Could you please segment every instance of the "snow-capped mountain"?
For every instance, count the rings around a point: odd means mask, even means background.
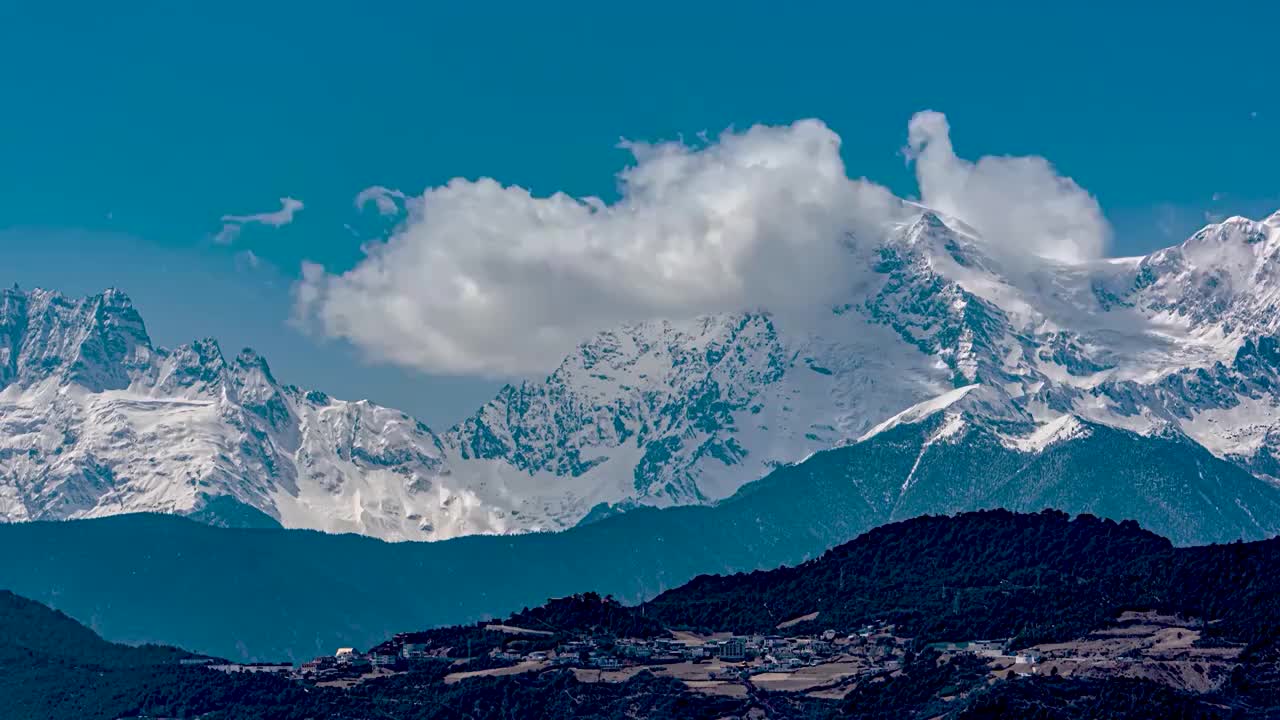
[[[890,427],[945,410],[946,421],[928,443],[964,442],[974,428],[1031,460],[1100,426],[1195,443],[1273,486],[1280,477],[1280,212],[1261,222],[1238,218],[1208,226],[1180,245],[1147,256],[1073,264],[1002,262],[965,224],[923,209],[873,243],[851,243],[868,271],[850,280],[845,302],[804,315],[746,312],[630,325],[600,333],[577,347],[547,379],[508,386],[470,417],[439,435],[403,413],[364,402],[344,402],[276,382],[264,360],[248,351],[230,359],[209,339],[170,350],[154,347],[128,298],[115,291],[76,301],[48,291],[5,291],[0,299],[0,518],[15,521],[151,511],[200,514],[224,498],[290,527],[359,532],[391,539],[440,539],[464,534],[556,529],[633,506],[717,502],[777,468],[831,447],[865,441]],[[900,500],[911,495],[913,470],[902,482]]]
[[[440,441],[431,431],[402,413],[363,402],[349,403],[277,383],[263,359],[249,351],[227,358],[213,340],[202,340],[169,351],[153,346],[131,302],[118,290],[75,301],[40,289],[27,294],[12,289],[0,295],[0,459],[0,516],[10,520],[56,519],[142,511],[190,513],[201,509],[208,498],[224,496],[273,516],[285,524],[397,536],[405,525],[420,533],[419,504],[435,507],[433,478],[442,470]]]

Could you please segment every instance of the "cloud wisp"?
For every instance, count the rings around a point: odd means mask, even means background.
[[[307,262],[295,290],[297,319],[325,337],[346,339],[375,359],[429,372],[518,377],[548,371],[579,341],[621,323],[658,318],[680,319],[717,311],[765,308],[775,312],[815,311],[841,301],[867,269],[865,250],[909,210],[881,185],[850,175],[840,154],[840,136],[815,119],[784,126],[757,126],[696,144],[622,142],[634,161],[617,175],[618,199],[612,202],[558,193],[545,198],[491,179],[456,179],[411,198],[376,185],[356,196],[358,209],[373,201],[380,214],[406,213],[405,219],[385,241],[366,242],[362,261],[340,273]],[[994,252],[1075,260],[1101,251],[1107,230],[1093,199],[1040,158],[982,158],[972,163],[954,156],[943,116],[926,112],[912,119],[909,142],[920,180],[922,200],[980,230]],[[1016,212],[1006,215],[993,210],[1006,195]]]
[[[291,197],[280,197],[281,209],[274,211],[243,215],[235,215],[229,214],[221,216],[222,227],[213,239],[216,244],[230,244],[238,238],[244,226],[250,224],[258,224],[274,227],[281,227],[293,222],[295,214],[305,208],[301,201]]]
[[[366,205],[372,202],[380,215],[386,216],[395,215],[401,212],[400,204],[406,199],[406,195],[401,191],[378,185],[374,185],[361,190],[354,199],[354,204],[357,210],[363,210]]]

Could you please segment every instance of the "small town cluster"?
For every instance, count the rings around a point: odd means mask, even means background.
[[[347,647],[297,666],[287,665],[212,665],[214,669],[230,672],[279,672],[310,683],[339,683],[357,681],[363,677],[404,671],[432,662],[464,663],[464,659],[482,659],[482,670],[473,662],[446,677],[446,683],[483,675],[499,675],[563,668],[571,669],[583,678],[598,681],[622,680],[636,672],[647,669],[681,679],[693,687],[715,693],[719,687],[733,688],[748,680],[765,687],[782,682],[782,686],[809,689],[838,685],[855,678],[899,670],[913,639],[897,636],[892,625],[872,624],[848,635],[830,629],[812,634],[703,635],[674,631],[669,637],[643,638],[616,637],[606,634],[566,636],[558,633],[490,623],[480,628],[483,638],[501,638],[484,643],[483,648],[462,648],[415,641],[415,634],[403,634],[365,653]],[[935,649],[952,654],[971,654],[992,658],[1006,657],[1005,644],[996,640],[937,644]],[[1007,656],[1007,660],[1029,667],[1040,660],[1030,652]]]
[[[908,641],[893,635],[890,628],[868,629],[856,634],[840,637],[833,629],[811,636],[755,635],[743,636],[700,636],[690,633],[676,633],[673,637],[646,639],[589,636],[563,642],[552,651],[534,651],[521,655],[507,651],[495,653],[495,659],[517,662],[537,662],[551,665],[612,670],[633,666],[680,663],[709,663],[714,660],[739,672],[775,672],[820,664],[843,655],[857,655],[891,668],[899,663]]]

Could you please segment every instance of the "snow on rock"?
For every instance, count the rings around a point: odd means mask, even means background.
[[[979,387],[976,383],[951,390],[938,396],[912,406],[877,425],[857,440],[863,442],[875,436],[901,424],[912,424],[917,423],[934,414],[950,407],[963,398],[971,391]]]
[[[1087,436],[1089,430],[1078,418],[1072,415],[1063,415],[1039,426],[1029,434],[1024,436],[1003,437],[1004,445],[1028,453],[1035,453],[1042,452],[1051,445],[1061,442],[1065,442]]]

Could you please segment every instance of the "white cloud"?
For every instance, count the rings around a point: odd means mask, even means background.
[[[401,191],[377,185],[362,189],[356,196],[354,202],[356,208],[362,210],[367,203],[373,202],[379,214],[385,216],[398,214],[401,210],[398,201],[403,201],[407,196]]]
[[[245,215],[225,215],[221,218],[223,222],[240,223],[238,224],[257,223],[278,227],[289,224],[293,221],[295,213],[305,208],[302,202],[291,197],[280,198],[281,210]]]
[[[376,185],[361,192],[355,202],[408,213],[391,237],[364,245],[365,258],[345,273],[307,263],[295,288],[297,319],[325,336],[346,339],[375,359],[432,372],[510,376],[546,372],[580,341],[623,322],[659,317],[676,319],[713,311],[765,308],[780,314],[796,309],[809,314],[848,298],[850,287],[869,271],[865,254],[850,251],[851,238],[877,239],[905,211],[903,203],[878,184],[850,178],[839,152],[840,138],[818,120],[804,120],[788,126],[758,126],[691,146],[680,143],[623,143],[635,162],[618,174],[619,199],[611,203],[559,193],[544,198],[491,179],[456,179],[409,199]],[[982,157],[975,164],[954,156],[945,117],[929,112],[912,117],[908,136],[924,202],[982,232],[992,253],[1015,259],[1049,257],[1072,262],[1101,254],[1109,231],[1094,199],[1041,158]]]
[[[237,223],[224,223],[218,233],[214,235],[213,242],[222,245],[228,245],[234,242],[239,236],[241,229],[241,225]]]
[[[983,156],[975,163],[957,157],[952,147],[949,124],[942,113],[928,111],[917,113],[909,123],[908,154],[914,162],[923,204],[959,218],[978,230],[993,253],[1014,257],[1029,255],[1067,262],[1077,262],[1100,257],[1108,247],[1111,230],[1096,200],[1072,180],[1058,174],[1053,166],[1042,157]]]
[[[757,126],[696,148],[677,143],[622,143],[636,161],[618,175],[620,198],[614,203],[559,194],[541,198],[495,181],[455,179],[410,201],[407,222],[386,241],[367,244],[365,259],[347,273],[331,274],[309,263],[296,290],[300,314],[328,336],[346,338],[375,357],[428,371],[512,375],[545,371],[589,334],[625,321],[761,306],[777,311],[834,300],[860,268],[842,244],[848,232],[878,227],[898,203],[885,189],[865,181],[849,179],[839,153],[839,137],[819,121],[808,120],[781,127]]]
[[[230,244],[238,238],[244,225],[249,224],[261,224],[273,227],[280,227],[292,223],[297,212],[302,210],[304,206],[302,202],[291,197],[280,197],[281,208],[275,211],[244,215],[222,215],[221,220],[223,225],[219,232],[214,236],[214,242],[218,244]]]

